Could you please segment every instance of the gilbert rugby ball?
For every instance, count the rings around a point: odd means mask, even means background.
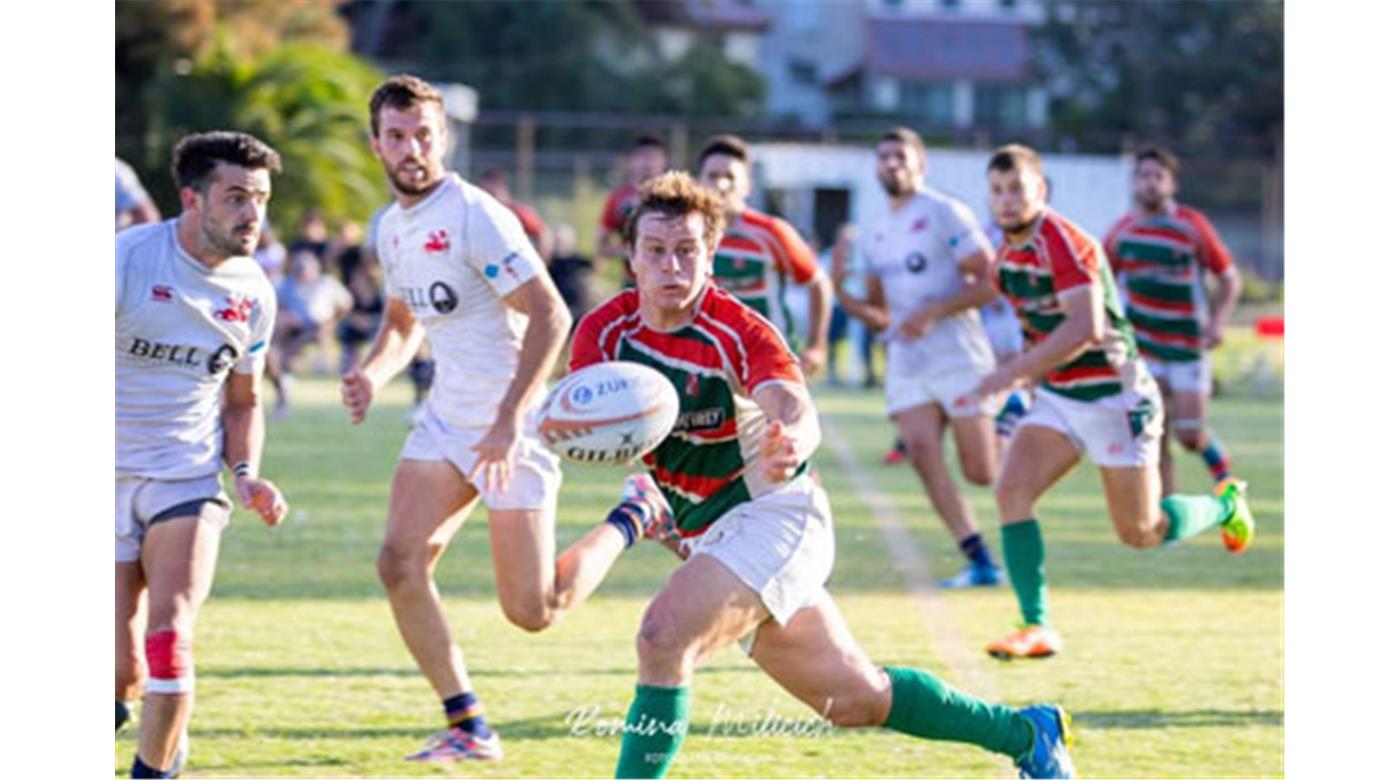
[[[615,361],[591,365],[569,374],[555,386],[546,400],[539,426],[540,435],[562,458],[579,463],[606,465],[626,464],[650,452],[671,432],[679,412],[679,398],[670,381],[657,370],[638,363]]]

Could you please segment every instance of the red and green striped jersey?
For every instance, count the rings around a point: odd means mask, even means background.
[[[1104,246],[1114,271],[1121,275],[1125,284],[1127,316],[1135,328],[1138,342],[1145,355],[1163,361],[1195,361],[1202,355],[1202,330],[1208,313],[1202,276],[1198,270],[1202,266],[1218,275],[1233,266],[1232,258],[1207,219],[1199,211],[1176,204],[1163,215],[1132,213],[1119,220],[1105,238]]]
[[[729,509],[778,487],[760,475],[757,465],[760,442],[766,426],[764,415],[752,398],[759,389],[772,382],[804,382],[798,362],[772,324],[732,296],[710,284],[702,295],[693,322],[672,331],[659,331],[645,325],[639,309],[639,292],[625,289],[579,320],[571,351],[570,370],[576,370],[595,363],[614,360],[638,362],[659,371],[673,382],[680,400],[679,416],[671,434],[643,460],[670,504],[682,535],[697,536]],[[806,462],[796,472],[806,472]]]
[[[713,261],[713,278],[718,285],[769,319],[790,344],[796,344],[792,316],[785,305],[783,296],[789,280],[799,285],[808,285],[820,272],[820,267],[813,253],[795,229],[782,219],[747,209],[734,220],[721,240]]]
[[[1048,208],[1038,220],[1027,241],[1019,245],[1003,244],[998,255],[996,278],[999,288],[1015,308],[1031,348],[1042,341],[1066,318],[1060,295],[1088,284],[1102,288],[1107,324],[1103,339],[1072,360],[1047,372],[1041,386],[1076,400],[1093,400],[1117,394],[1131,387],[1127,374],[1136,368],[1138,357],[1131,326],[1124,316],[1101,244],[1084,230]]]

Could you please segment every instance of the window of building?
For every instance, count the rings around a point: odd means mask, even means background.
[[[918,119],[934,125],[949,126],[954,123],[953,96],[952,84],[943,83],[917,82],[901,82],[899,89],[899,98],[898,109],[899,113],[912,119]]]
[[[788,75],[792,82],[802,85],[813,85],[817,83],[817,66],[810,61],[794,59],[788,62]]]
[[[980,84],[975,87],[974,98],[974,123],[980,127],[1026,127],[1029,123],[1029,115],[1028,108],[1029,96],[1027,88],[1014,85]]]

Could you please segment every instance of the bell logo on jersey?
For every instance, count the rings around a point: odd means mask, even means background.
[[[442,282],[434,282],[429,289],[429,301],[433,309],[441,314],[447,314],[455,310],[458,304],[458,297],[451,287]]]
[[[214,315],[217,319],[227,322],[237,322],[248,323],[255,301],[249,297],[232,294],[226,298],[227,307],[215,310]]]
[[[424,250],[430,253],[438,253],[445,252],[450,248],[450,244],[448,234],[446,230],[437,230],[429,233],[428,238],[424,245]]]
[[[919,252],[912,252],[905,259],[905,266],[910,272],[917,273],[921,272],[927,267],[928,263],[927,259]]]

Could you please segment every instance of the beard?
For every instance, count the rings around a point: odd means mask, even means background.
[[[424,183],[419,183],[411,179],[405,180],[400,178],[399,172],[391,167],[387,162],[382,162],[388,179],[392,187],[401,194],[409,196],[421,195],[431,190],[439,181],[442,177],[442,173],[433,171],[426,163],[416,160],[404,160],[400,166],[410,161],[426,173]]]
[[[888,177],[882,175],[877,177],[882,187],[890,197],[899,197],[913,191],[913,187],[905,185],[900,178],[892,176]]]
[[[223,232],[207,217],[201,221],[201,229],[205,242],[211,247],[226,257],[251,255],[256,248],[260,233],[259,224],[253,223],[234,226]]]
[[[1148,196],[1138,195],[1137,200],[1141,208],[1147,211],[1157,211],[1161,210],[1165,202],[1165,198],[1159,195]]]

